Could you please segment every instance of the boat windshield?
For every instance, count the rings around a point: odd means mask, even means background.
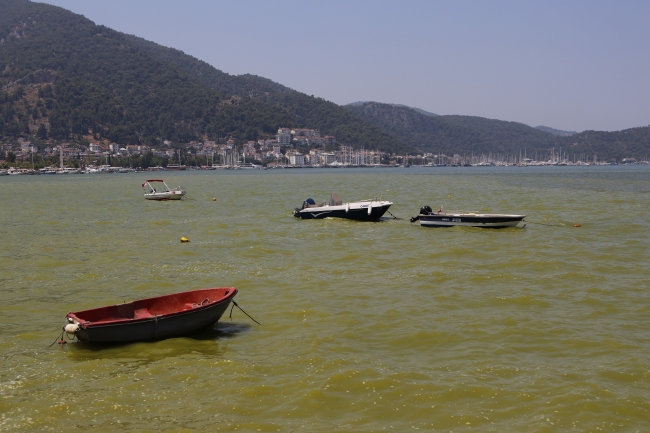
[[[166,184],[163,182],[153,182],[147,181],[143,186],[147,194],[168,192],[170,191]]]
[[[342,201],[338,195],[337,193],[332,193],[330,197],[330,206],[338,206],[342,205]]]

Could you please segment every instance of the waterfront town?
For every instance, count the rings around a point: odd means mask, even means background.
[[[127,144],[90,142],[86,144],[63,142],[56,144],[48,142],[42,145],[19,139],[16,143],[0,144],[0,175],[11,174],[50,174],[107,172],[145,170],[280,168],[399,166],[527,166],[550,165],[609,165],[613,163],[598,161],[596,155],[588,158],[584,155],[577,159],[554,149],[547,155],[540,156],[490,154],[472,155],[450,155],[429,153],[414,155],[396,155],[369,149],[354,149],[350,146],[337,143],[335,136],[321,136],[319,130],[280,127],[274,137],[262,137],[257,140],[238,143],[230,137],[218,140],[191,141],[187,143],[173,143],[165,140],[157,147],[138,144]],[[620,164],[648,164],[648,161],[638,161],[634,158],[624,158]]]

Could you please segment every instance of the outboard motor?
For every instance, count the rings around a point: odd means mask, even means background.
[[[304,201],[301,208],[295,208],[293,213],[295,217],[299,217],[300,211],[304,209],[309,207],[311,205],[315,205],[315,201],[311,198],[308,198],[308,199]]]
[[[419,215],[414,217],[410,218],[410,221],[411,223],[419,220],[421,214],[422,215],[428,215],[432,213],[432,209],[430,206],[426,205],[422,207],[421,206],[419,213]]]

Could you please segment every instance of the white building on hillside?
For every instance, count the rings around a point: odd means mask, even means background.
[[[279,128],[278,130],[278,134],[276,135],[277,143],[282,146],[290,146],[291,144],[291,130],[288,128]]]
[[[298,166],[304,166],[305,164],[305,160],[304,155],[303,155],[299,153],[293,152],[288,154],[289,161],[291,165]]]

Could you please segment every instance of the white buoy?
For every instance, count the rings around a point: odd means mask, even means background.
[[[79,324],[77,323],[72,323],[65,326],[64,329],[67,334],[74,334],[79,328]]]
[[[345,210],[347,214],[349,211],[349,205],[350,207],[349,203],[346,203],[346,207]]]
[[[371,215],[372,211],[372,203],[370,203],[368,207],[368,215]]]

